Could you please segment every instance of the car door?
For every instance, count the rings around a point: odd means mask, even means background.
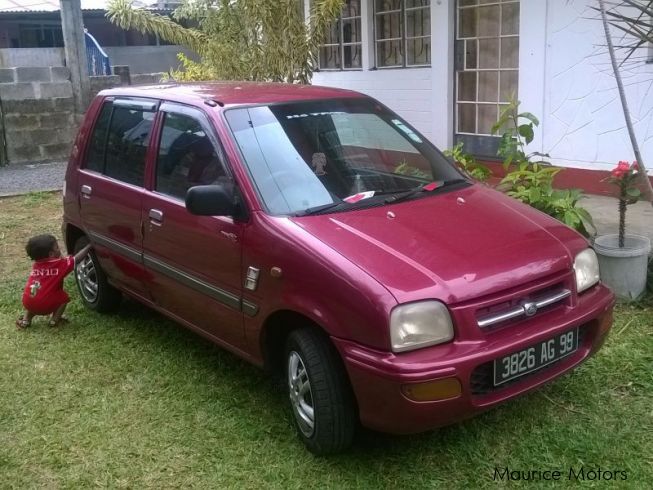
[[[225,344],[242,349],[245,343],[241,305],[242,285],[241,262],[241,245],[244,225],[229,217],[195,216],[187,211],[184,201],[187,190],[192,186],[217,183],[233,183],[216,135],[206,115],[200,110],[179,104],[163,103],[160,108],[157,139],[158,149],[151,178],[151,189],[145,193],[143,201],[144,231],[144,262],[150,275],[149,288],[156,304],[167,312]]]
[[[80,214],[85,231],[94,245],[95,252],[102,267],[113,284],[133,294],[149,299],[144,280],[145,271],[142,254],[142,221],[141,217],[146,161],[158,102],[152,99],[106,99],[101,107],[79,175],[78,184],[80,188]]]

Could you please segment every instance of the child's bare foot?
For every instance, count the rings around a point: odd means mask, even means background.
[[[23,330],[30,326],[31,325],[31,321],[26,319],[22,316],[20,316],[16,321],[16,326],[18,330]]]

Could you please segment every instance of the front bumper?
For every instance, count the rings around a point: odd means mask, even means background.
[[[363,425],[372,429],[395,434],[415,433],[454,423],[473,416],[498,404],[534,389],[568,372],[599,350],[612,324],[613,295],[604,285],[599,285],[583,294],[575,306],[541,317],[522,328],[518,325],[476,339],[456,340],[450,343],[400,354],[377,351],[346,340],[333,338],[346,366],[358,404],[360,418]],[[483,380],[485,368],[496,359],[577,327],[580,333],[578,349],[572,354],[506,385],[494,387],[491,380]],[[403,395],[401,388],[404,384],[451,378],[457,378],[462,387],[462,395],[445,400],[418,402],[409,399]]]

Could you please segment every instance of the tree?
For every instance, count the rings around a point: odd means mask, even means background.
[[[243,80],[309,83],[316,64],[318,47],[328,29],[341,12],[343,0],[315,0],[312,4],[309,22],[304,19],[303,0],[187,0],[172,14],[175,20],[184,21],[197,27],[184,27],[170,18],[142,9],[135,9],[132,5],[132,0],[112,0],[107,7],[107,15],[113,23],[124,29],[135,29],[143,33],[155,34],[166,41],[185,46],[197,53],[201,59],[196,62],[180,54],[183,70],[174,72],[172,77],[182,80]]]
[[[606,9],[605,0],[599,0],[599,10],[602,20],[608,49],[614,74],[617,84],[624,115],[633,150],[639,170],[639,174],[646,198],[653,204],[653,188],[648,177],[647,170],[641,155],[631,119],[620,71],[618,65],[615,49],[608,24],[614,25],[635,40],[629,42],[627,37],[625,46],[629,51],[625,59],[630,58],[635,51],[651,41],[653,34],[653,26],[651,22],[653,0],[622,0],[614,7],[627,7],[626,12],[614,9],[609,11]],[[608,23],[608,18],[613,18],[613,22]]]

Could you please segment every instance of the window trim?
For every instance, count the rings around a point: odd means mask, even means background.
[[[428,63],[418,64],[407,64],[408,41],[419,39],[432,39],[432,34],[429,18],[429,34],[425,35],[409,37],[406,34],[406,23],[407,17],[406,12],[410,11],[427,10],[430,18],[431,13],[431,0],[426,6],[406,7],[405,4],[406,0],[400,0],[400,9],[377,11],[377,0],[372,0],[372,15],[373,19],[372,26],[373,30],[374,58],[374,67],[379,70],[398,69],[426,68],[432,66],[431,60],[432,50],[429,55],[429,59]],[[377,18],[382,15],[391,14],[395,14],[399,12],[400,18],[401,36],[397,37],[378,39]],[[380,65],[378,56],[379,52],[378,48],[379,42],[400,41],[400,46],[402,50],[402,63],[391,65]]]

